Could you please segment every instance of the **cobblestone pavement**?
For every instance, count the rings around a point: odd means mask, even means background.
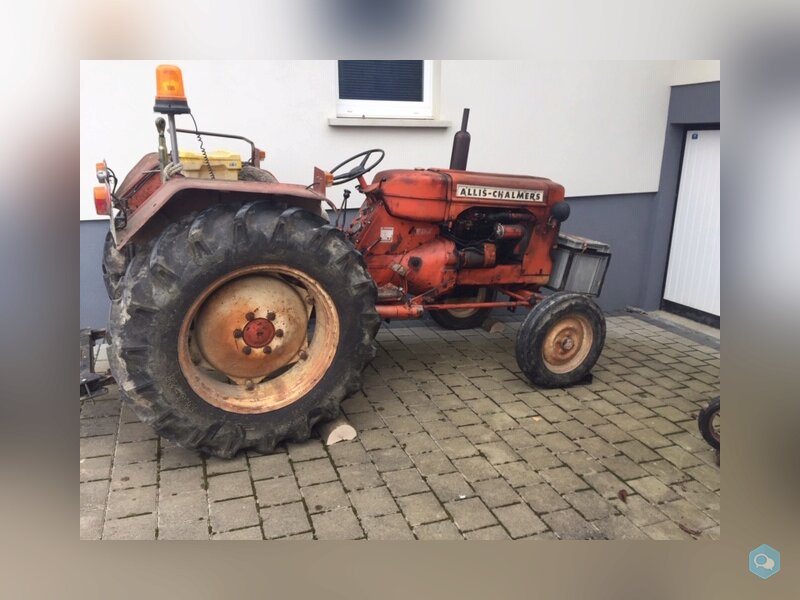
[[[116,392],[82,404],[80,426],[80,534],[82,539],[465,539],[719,539],[720,475],[715,453],[701,440],[696,425],[697,410],[719,391],[719,351],[633,316],[609,317],[607,342],[591,383],[566,389],[536,390],[520,377],[514,356],[514,339],[520,320],[510,320],[504,333],[490,334],[481,329],[453,332],[422,323],[381,329],[379,354],[367,369],[363,391],[345,401],[342,409],[359,432],[358,439],[326,447],[317,439],[280,448],[274,455],[242,454],[232,460],[208,459],[158,438],[119,402]]]

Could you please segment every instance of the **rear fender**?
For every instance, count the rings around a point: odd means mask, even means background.
[[[121,249],[133,241],[150,238],[155,235],[167,225],[183,215],[219,203],[245,202],[263,199],[284,207],[297,206],[314,214],[325,216],[321,206],[324,197],[300,185],[251,181],[229,181],[176,177],[158,188],[137,210],[130,215],[124,228],[117,230],[117,248]]]

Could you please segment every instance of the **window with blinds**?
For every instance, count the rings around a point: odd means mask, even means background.
[[[370,118],[433,118],[433,105],[432,90],[433,86],[432,61],[421,60],[359,61],[338,61],[338,93],[337,114],[341,117]]]

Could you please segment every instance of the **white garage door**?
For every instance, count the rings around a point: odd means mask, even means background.
[[[713,315],[720,316],[720,130],[693,130],[687,132],[669,259],[664,295],[663,299]]]

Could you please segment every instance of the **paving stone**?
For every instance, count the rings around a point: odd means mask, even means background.
[[[87,437],[80,439],[80,459],[107,456],[112,455],[115,447],[115,435],[104,435],[102,436]]]
[[[355,491],[350,493],[350,500],[356,512],[360,518],[369,517],[375,517],[398,512],[399,509],[386,486]]]
[[[524,537],[543,532],[547,529],[547,525],[533,513],[529,507],[523,504],[516,504],[495,509],[494,512],[497,517],[513,539]]]
[[[576,440],[595,436],[594,432],[583,424],[576,420],[570,420],[564,421],[555,424],[555,428],[571,440]]]
[[[459,540],[463,538],[454,524],[450,520],[421,525],[414,527],[414,533],[418,540]]]
[[[383,420],[389,428],[392,433],[396,435],[401,434],[407,434],[416,433],[422,431],[423,429],[419,422],[414,417],[409,415],[410,416],[386,417]]]
[[[457,459],[453,461],[454,466],[465,478],[468,482],[472,483],[483,480],[498,477],[498,472],[485,458],[478,456],[461,459]]]
[[[711,490],[715,491],[720,489],[720,474],[719,469],[706,465],[702,465],[687,469],[687,473],[696,480]]]
[[[590,438],[580,439],[576,441],[580,447],[593,457],[600,459],[613,456],[619,453],[618,449],[599,437],[594,437]]]
[[[477,455],[479,450],[465,437],[454,437],[438,442],[438,445],[448,458],[452,459],[463,458]]]
[[[666,485],[654,477],[650,476],[628,481],[629,485],[646,499],[651,502],[656,504],[678,499],[678,495]]]
[[[661,505],[659,509],[674,522],[694,531],[697,531],[711,528],[717,525],[717,522],[701,511],[693,504],[684,499],[681,499]]]
[[[613,511],[612,507],[594,490],[584,490],[582,491],[565,494],[564,498],[586,519],[590,521],[609,516]]]
[[[476,447],[480,452],[491,464],[495,465],[518,461],[520,457],[509,445],[502,441],[481,444],[477,444]]]
[[[548,469],[539,472],[543,478],[558,492],[562,494],[588,488],[588,484],[567,467],[560,467],[562,468]]]
[[[227,532],[215,533],[211,536],[211,540],[217,540],[221,541],[228,540],[261,540],[263,539],[260,527],[250,527],[246,528]]]
[[[422,478],[418,471],[414,468],[400,471],[384,473],[383,477],[393,496],[398,497],[429,491],[428,486]]]
[[[304,486],[336,480],[337,475],[328,458],[321,458],[293,464],[294,471],[299,485]],[[358,467],[345,467],[342,469],[354,469]]]
[[[455,410],[445,411],[446,418],[456,426],[462,426],[478,424],[482,423],[481,418],[469,408],[462,408]]]
[[[559,457],[572,471],[579,475],[583,475],[593,473],[604,470],[602,463],[597,459],[591,456],[587,453],[582,451],[560,454]]]
[[[111,485],[111,489],[119,489],[148,486],[157,484],[157,462],[147,462],[145,463],[114,465],[112,470]]]
[[[633,440],[616,444],[615,445],[616,447],[635,462],[638,463],[657,460],[659,456],[646,446],[637,440]]]
[[[497,465],[496,469],[505,480],[514,488],[541,483],[543,480],[539,474],[527,463],[523,461],[519,461],[514,463],[509,463],[501,465]]]
[[[193,466],[202,466],[203,462],[202,456],[198,452],[175,446],[166,446],[162,444],[159,463],[162,471],[178,468]]]
[[[691,535],[684,531],[675,523],[671,521],[662,521],[662,522],[642,527],[642,529],[651,539],[658,540],[668,540],[693,539]]]
[[[138,422],[133,423],[124,423],[120,425],[118,436],[118,443],[134,442],[150,440],[154,440],[158,437],[152,427],[144,423]]]
[[[538,445],[536,439],[526,430],[519,428],[502,431],[499,434],[502,439],[513,449],[518,450]]]
[[[387,429],[376,429],[369,431],[359,432],[359,439],[365,450],[369,451],[379,449],[389,448],[397,445],[397,440],[391,432]],[[338,444],[330,446],[331,455],[334,456],[334,450]]]
[[[335,443],[327,448],[333,464],[339,467],[349,465],[366,463],[370,460],[365,449],[357,439],[352,441],[344,441]]]
[[[152,540],[156,538],[156,518],[155,514],[147,514],[127,518],[112,520],[106,520],[103,529],[102,539],[107,540]]]
[[[360,464],[339,468],[339,477],[344,486],[347,491],[351,491],[356,490],[382,486],[383,482],[375,467],[371,464]]]
[[[401,435],[398,439],[401,448],[410,456],[434,451],[439,449],[435,440],[426,431],[407,435]]]
[[[158,540],[209,540],[208,521],[205,519],[191,521],[159,523],[158,530]],[[252,539],[262,539],[260,529],[254,528],[257,532],[258,537]]]
[[[594,522],[594,524],[600,531],[606,539],[613,540],[629,540],[650,539],[646,534],[626,517],[621,515],[612,515]]]
[[[651,462],[643,463],[640,465],[651,474],[656,477],[661,481],[668,485],[688,480],[690,476],[683,471],[676,468],[669,462],[663,459]]]
[[[116,434],[119,423],[119,418],[115,416],[104,417],[84,419],[80,419],[80,438],[85,437]]]
[[[620,478],[626,481],[632,479],[646,476],[648,473],[641,467],[626,456],[614,456],[606,458],[602,458],[601,463]]]
[[[398,447],[389,448],[371,451],[369,454],[369,458],[375,466],[379,472],[394,471],[409,468],[415,466],[408,456],[404,451]]]
[[[350,506],[350,501],[341,483],[337,481],[305,487],[300,490],[302,495],[305,500],[309,513],[325,512],[339,508],[345,508]]]
[[[668,439],[654,430],[649,428],[635,430],[631,432],[631,436],[635,438],[650,448],[659,448],[671,445],[673,442]]]
[[[407,520],[413,526],[438,521],[447,518],[447,515],[439,502],[432,493],[423,493],[402,497],[397,500],[399,505]]]
[[[645,427],[640,419],[635,418],[628,414],[608,415],[608,421],[614,424],[622,430],[628,432]],[[646,415],[649,416],[656,416],[654,415]]]
[[[479,425],[470,425],[458,428],[462,434],[473,444],[479,444],[495,442],[500,440],[499,436],[488,427],[485,425],[481,424]]]
[[[518,451],[520,455],[533,469],[538,470],[557,467],[563,464],[556,455],[552,453],[549,449],[543,446],[537,446],[523,449]]]
[[[546,514],[542,518],[559,539],[601,539],[602,535],[598,529],[584,519],[573,508]]]
[[[254,456],[249,458],[249,466],[252,479],[256,480],[293,475],[293,471],[286,454],[275,454],[271,455],[266,455]]]
[[[619,499],[614,499],[610,501],[617,511],[626,517],[638,527],[642,527],[663,521],[667,519],[666,515],[648,501],[638,495],[632,495],[627,497],[625,502]]]
[[[302,502],[297,502],[293,503],[267,508],[262,508],[260,512],[265,539],[274,539],[305,532],[311,529],[305,509]]]
[[[110,478],[112,458],[111,456],[102,456],[104,457],[86,458],[80,459],[80,482],[86,482],[90,481]]]
[[[669,446],[664,448],[660,448],[656,450],[662,457],[666,459],[680,469],[685,469],[700,464],[701,461],[678,446]]]
[[[109,480],[101,480],[99,481],[89,482],[80,484],[80,505],[81,511],[104,510],[108,499],[109,487]]]
[[[159,527],[180,524],[202,522],[208,525],[209,508],[207,496],[204,490],[195,490],[166,495],[159,492],[158,509],[158,515]]]
[[[520,502],[521,498],[507,482],[501,478],[486,480],[474,483],[473,488],[478,495],[489,508],[494,508]]]
[[[417,468],[423,476],[428,477],[452,472],[456,470],[453,464],[442,451],[438,450],[433,452],[416,455],[412,457]]]
[[[254,496],[211,503],[209,508],[210,512],[210,520],[212,527],[212,532],[216,533],[258,525],[259,519]]]
[[[368,539],[373,540],[410,540],[415,538],[406,521],[400,513],[395,513],[376,517],[366,517],[362,518],[362,523]]]
[[[614,498],[619,497],[620,492],[623,491],[627,494],[632,494],[633,490],[615,475],[607,470],[602,472],[589,474],[584,475],[584,480],[586,480],[592,488],[605,498]]]
[[[106,515],[106,519],[117,519],[137,515],[154,512],[156,505],[156,486],[121,490],[111,490],[108,500]]]
[[[258,504],[261,507],[266,507],[288,503],[301,500],[301,496],[300,491],[294,477],[287,476],[268,480],[262,480],[254,483]]]
[[[97,540],[102,539],[102,534],[104,522],[104,509],[85,509],[82,507],[80,513],[80,540]]]
[[[490,429],[498,433],[502,433],[504,431],[514,429],[519,427],[519,423],[505,412],[500,412],[481,416],[483,420]]]
[[[206,472],[209,476],[213,475],[244,471],[248,470],[248,459],[244,453],[241,453],[230,459],[224,459],[216,457],[209,457],[205,459],[206,468]]]
[[[511,539],[509,535],[503,527],[499,525],[489,527],[468,532],[465,535],[466,539],[471,540],[481,540],[485,541],[498,540],[507,540]]]
[[[450,473],[442,475],[435,475],[427,478],[427,484],[436,495],[441,502],[447,502],[467,498],[474,496],[474,491],[460,473]]]
[[[517,490],[522,497],[533,509],[536,513],[541,514],[569,508],[569,504],[551,487],[546,483],[533,485],[524,487]]]
[[[611,444],[626,441],[631,439],[631,435],[622,430],[616,425],[612,423],[605,423],[605,424],[594,426],[593,431],[605,441]]]
[[[314,529],[315,537],[322,540],[351,540],[363,538],[364,534],[351,508],[345,508],[323,513],[312,515],[312,520]]]
[[[486,527],[495,524],[497,521],[479,498],[470,498],[446,503],[445,507],[452,517],[459,530],[463,532]]]
[[[166,496],[183,492],[192,491],[200,491],[205,490],[203,468],[200,466],[166,470],[162,470],[159,474],[159,486],[160,496]]]
[[[234,472],[208,477],[208,492],[209,500],[213,502],[235,498],[253,495],[253,491],[251,481],[247,472]]]

